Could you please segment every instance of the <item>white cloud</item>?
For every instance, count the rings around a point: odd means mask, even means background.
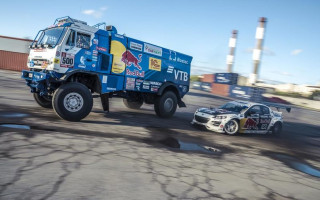
[[[107,7],[101,7],[97,10],[92,9],[84,10],[83,9],[82,14],[93,16],[93,17],[97,18],[97,19],[102,17],[104,13],[107,9]]]
[[[292,51],[291,50],[291,55],[295,55],[294,56],[299,54],[304,50],[300,49],[296,49]]]

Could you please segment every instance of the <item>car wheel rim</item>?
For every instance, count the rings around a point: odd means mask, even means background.
[[[228,134],[229,133],[235,133],[237,129],[237,123],[233,121],[231,121],[226,124],[226,128],[225,128]]]
[[[169,98],[165,100],[164,105],[164,109],[166,112],[170,112],[172,110],[173,106],[173,100],[170,98]]]
[[[76,112],[80,110],[83,106],[83,99],[81,95],[77,93],[73,92],[74,93],[69,93],[69,94],[65,96],[63,103],[64,103],[64,107],[69,111],[72,112]]]

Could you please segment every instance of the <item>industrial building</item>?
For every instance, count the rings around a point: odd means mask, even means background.
[[[27,69],[27,61],[29,52],[29,48],[28,47],[32,41],[33,40],[3,36],[0,35],[0,69],[12,70],[16,71],[20,71],[24,69]]]

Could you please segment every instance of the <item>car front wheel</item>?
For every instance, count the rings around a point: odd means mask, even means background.
[[[234,135],[238,133],[239,129],[239,124],[237,120],[233,119],[229,121],[225,124],[224,128],[225,132],[229,135]]]

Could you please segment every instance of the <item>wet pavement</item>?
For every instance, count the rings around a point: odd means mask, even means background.
[[[15,74],[3,71],[0,76],[0,199],[199,199],[319,199],[320,193],[319,169],[320,165],[320,128],[318,124],[320,113],[297,108],[285,114],[284,132],[280,136],[266,135],[251,135],[229,136],[198,129],[190,125],[194,111],[201,105],[216,106],[229,100],[220,97],[216,98],[208,93],[193,91],[185,98],[188,108],[180,109],[171,120],[156,118],[151,106],[145,105],[138,111],[128,110],[123,105],[121,99],[111,99],[110,113],[102,113],[99,99],[95,99],[93,111],[87,118],[80,122],[67,122],[57,117],[51,109],[45,109],[37,106],[27,88],[19,78],[19,73]]]

